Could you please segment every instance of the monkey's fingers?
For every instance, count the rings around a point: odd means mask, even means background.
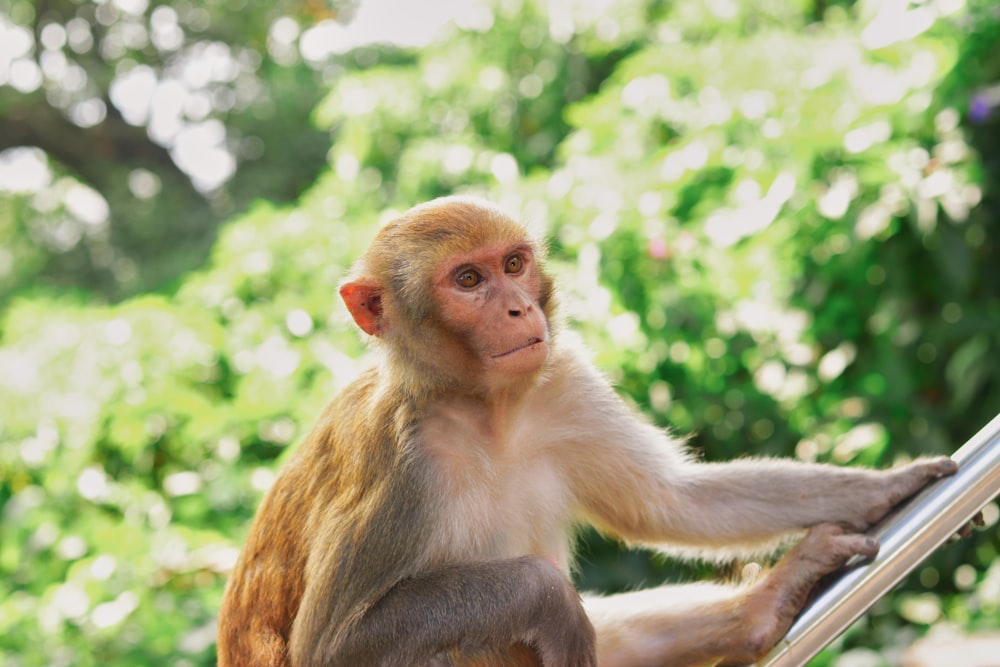
[[[934,458],[922,459],[900,466],[889,471],[895,482],[889,499],[891,506],[897,505],[916,493],[932,481],[955,474],[958,469],[958,464],[949,457],[943,456]]]
[[[968,538],[972,536],[976,529],[985,526],[985,521],[981,511],[976,513],[968,522],[960,528],[950,541],[956,541],[963,538]]]

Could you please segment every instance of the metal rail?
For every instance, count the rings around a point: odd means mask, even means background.
[[[936,480],[870,531],[882,542],[879,554],[869,562],[859,559],[848,563],[842,576],[820,594],[800,615],[784,638],[758,666],[763,667],[801,667],[838,636],[939,546],[969,522],[979,510],[1000,493],[1000,414],[993,419],[951,456],[959,465],[959,471],[953,476]]]

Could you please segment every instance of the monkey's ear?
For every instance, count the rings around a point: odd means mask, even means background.
[[[357,325],[367,334],[377,336],[381,334],[383,329],[382,316],[383,311],[381,287],[374,283],[354,281],[346,283],[340,287],[339,293]]]

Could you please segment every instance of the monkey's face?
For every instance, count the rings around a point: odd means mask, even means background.
[[[543,290],[542,276],[531,246],[525,243],[501,243],[484,246],[451,258],[438,270],[433,281],[435,297],[444,326],[461,341],[483,370],[495,381],[505,377],[514,379],[535,373],[541,369],[548,355],[549,329],[545,313],[540,303]]]

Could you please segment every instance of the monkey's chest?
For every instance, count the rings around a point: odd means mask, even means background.
[[[432,545],[432,558],[444,560],[493,559],[533,554],[554,559],[565,566],[568,561],[572,503],[568,485],[560,466],[540,444],[539,431],[528,418],[512,418],[502,437],[491,430],[475,406],[452,401],[434,406],[423,423],[420,437],[433,477],[432,491],[440,508],[436,543]]]
[[[436,554],[443,559],[492,559],[513,557],[530,554],[551,558],[564,565],[568,561],[570,521],[568,495],[564,481],[553,466],[543,460],[528,462],[513,471],[506,464],[484,461],[440,470],[439,500],[445,505],[439,543],[435,545]]]

